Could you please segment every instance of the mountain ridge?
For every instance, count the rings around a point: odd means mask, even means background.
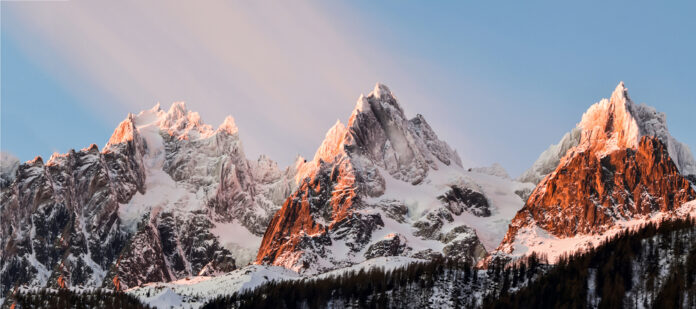
[[[266,221],[279,205],[275,205],[293,186],[294,168],[281,169],[264,155],[255,161],[248,160],[244,154],[233,118],[227,117],[217,129],[203,123],[198,114],[187,110],[183,102],[173,104],[166,112],[159,105],[136,114],[130,114],[117,126],[101,152],[95,144],[78,151],[72,150],[65,154],[54,153],[46,163],[40,156],[21,165],[17,160],[3,167],[3,177],[0,214],[5,224],[0,231],[0,294],[4,295],[19,284],[38,287],[103,286],[122,289],[152,281],[170,281],[188,276],[224,272],[235,269],[255,248],[253,236],[263,233]],[[243,242],[217,235],[239,225],[252,238]]]
[[[484,171],[464,171],[459,155],[445,142],[440,140],[421,114],[407,120],[402,108],[388,87],[378,83],[369,95],[360,95],[346,126],[339,121],[329,130],[314,157],[304,168],[298,190],[289,197],[270,223],[255,263],[283,266],[300,272],[315,273],[355,264],[367,258],[382,256],[408,256],[420,258],[431,258],[435,256],[456,256],[476,262],[486,254],[486,249],[477,236],[477,229],[503,228],[513,215],[509,210],[501,212],[498,207],[507,207],[497,200],[492,203],[477,182],[484,181],[495,184],[503,193],[496,193],[514,201],[510,207],[515,211],[522,205],[521,199],[513,191],[518,188],[514,181],[504,177],[489,175]],[[404,198],[401,190],[424,192],[421,196],[412,201]],[[483,221],[473,229],[467,224]]]
[[[628,90],[623,82],[619,82],[609,99],[603,99],[589,107],[587,111],[583,114],[580,122],[569,132],[564,135],[558,144],[552,145],[540,155],[530,168],[519,177],[519,181],[538,183],[561,163],[560,159],[566,155],[567,151],[580,145],[589,146],[591,138],[601,138],[603,142],[595,145],[610,147],[603,152],[594,151],[601,156],[604,152],[624,147],[635,148],[638,144],[641,136],[655,136],[665,144],[672,159],[684,176],[696,175],[696,162],[688,146],[677,141],[668,131],[666,121],[666,115],[643,103],[639,105],[635,104],[628,95]],[[609,137],[603,133],[607,129],[615,134]],[[591,133],[581,134],[587,131],[591,131]],[[616,131],[614,126],[621,129]]]
[[[634,105],[622,81],[616,88],[609,99],[604,99],[588,108],[577,127],[570,133],[565,135],[560,144],[551,147],[523,177],[540,176],[550,162],[559,161],[552,170],[543,176],[525,204],[512,221],[508,232],[497,251],[515,256],[537,250],[549,250],[548,243],[554,243],[562,248],[553,249],[553,259],[565,251],[580,249],[577,242],[569,239],[564,250],[563,239],[600,237],[604,232],[622,222],[634,220],[648,220],[660,214],[690,213],[689,209],[681,210],[681,206],[696,198],[696,188],[689,176],[694,167],[694,160],[687,146],[676,141],[667,131],[665,115],[646,105]],[[588,247],[595,241],[588,238]]]
[[[635,105],[621,82],[609,98],[591,105],[580,121],[557,145],[551,146],[519,180],[511,179],[500,165],[465,169],[457,151],[441,140],[420,113],[409,119],[390,88],[378,82],[369,94],[360,96],[345,125],[339,119],[328,131],[309,162],[299,155],[293,164],[284,169],[264,154],[255,160],[247,159],[234,117],[228,116],[217,128],[204,123],[197,112],[189,111],[183,102],[175,102],[166,112],[160,105],[125,117],[101,150],[94,144],[81,150],[52,155],[46,163],[41,156],[23,163],[3,154],[0,172],[0,214],[5,224],[0,230],[0,299],[17,286],[64,288],[87,286],[124,290],[154,282],[177,284],[190,277],[207,278],[246,270],[268,272],[281,266],[304,277],[378,261],[406,263],[444,258],[485,266],[492,258],[515,259],[540,249],[549,249],[555,257],[596,244],[599,238],[643,222],[670,216],[696,215],[696,185],[691,173],[696,167],[689,148],[672,137],[667,129],[665,115],[646,105]],[[242,268],[247,263],[263,264]]]

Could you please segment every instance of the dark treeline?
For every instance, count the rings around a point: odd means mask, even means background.
[[[251,291],[220,297],[206,304],[203,308],[325,308],[329,302],[339,299],[347,300],[358,307],[371,308],[386,308],[389,301],[384,292],[405,293],[412,293],[433,287],[435,278],[444,274],[444,269],[453,267],[471,270],[471,265],[464,264],[460,265],[453,261],[439,261],[435,263],[414,263],[402,268],[391,271],[385,271],[380,268],[347,272],[343,274],[320,279],[312,279],[300,281],[291,281],[271,282]],[[475,281],[469,270],[467,278]],[[399,289],[407,286],[411,291]]]
[[[151,308],[148,306],[144,305],[135,297],[122,292],[114,292],[109,290],[97,289],[93,291],[85,292],[74,292],[67,289],[51,290],[42,289],[38,291],[29,293],[19,293],[6,300],[6,305],[15,305],[14,309],[27,308],[66,309],[88,309],[95,308],[114,309],[118,308],[123,309],[130,309]]]
[[[483,302],[483,308],[634,308],[638,307],[657,308],[696,308],[696,219],[688,218],[662,222],[659,226],[655,224],[648,224],[637,230],[623,232],[597,247],[584,252],[560,258],[555,267],[549,270],[546,274],[515,293],[507,293],[504,288],[499,295],[489,295]],[[676,257],[670,266],[668,278],[661,285],[658,281],[661,268],[659,260],[669,256]]]
[[[316,279],[297,281],[271,282],[256,289],[213,299],[203,308],[324,308],[328,307],[377,308],[415,308],[444,306],[458,308],[585,308],[589,307],[618,308],[650,307],[655,308],[696,308],[696,220],[689,217],[655,224],[648,224],[636,230],[622,232],[596,247],[583,252],[561,257],[553,268],[545,264],[545,257],[533,255],[505,266],[491,264],[487,270],[478,270],[467,263],[443,259],[411,264],[399,269],[385,271],[379,268]],[[668,255],[675,257],[675,263],[669,264],[669,275],[660,277],[660,261]],[[441,302],[433,303],[439,296],[444,296]]]
[[[450,259],[437,259],[427,262],[413,263],[401,268],[390,270],[378,268],[350,272],[318,279],[308,279],[300,281],[290,281],[270,282],[256,289],[217,298],[210,301],[202,308],[325,308],[330,305],[334,307],[375,308],[399,308],[436,306],[432,299],[434,287],[442,288],[444,298],[440,304],[450,305],[456,308],[474,308],[478,306],[477,293],[502,288],[497,282],[505,272],[504,268],[493,265],[486,270],[477,269],[467,262]],[[542,273],[544,259],[532,254],[507,270],[510,274],[514,272],[514,281],[508,282],[508,286],[521,284]]]

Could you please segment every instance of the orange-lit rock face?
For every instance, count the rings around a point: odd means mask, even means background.
[[[343,160],[334,164],[322,164],[316,173],[306,178],[295,193],[288,198],[283,206],[274,216],[265,234],[257,256],[257,263],[267,263],[292,267],[295,261],[278,258],[285,255],[299,250],[303,242],[318,241],[322,242],[328,239],[326,234],[338,223],[346,219],[351,213],[358,198],[356,190],[354,170],[348,160]]]
[[[589,150],[600,157],[612,151],[628,148],[636,148],[641,136],[640,129],[635,117],[630,110],[633,105],[628,95],[627,90],[621,82],[614,91],[609,99],[604,99],[593,105],[584,113],[581,121],[578,126],[583,132],[580,142],[577,148],[578,151],[585,151]]]
[[[58,280],[58,284],[59,288],[63,289],[67,288],[65,280],[65,279],[62,275],[60,276],[59,276]]]
[[[381,222],[381,220],[355,213],[359,200],[359,192],[369,195],[383,190],[384,181],[370,162],[364,162],[360,169],[356,170],[350,149],[346,149],[346,145],[351,145],[354,139],[353,134],[339,120],[327,133],[324,141],[318,149],[313,160],[299,165],[297,175],[298,189],[286,201],[281,209],[275,214],[264,235],[257,257],[257,262],[282,266],[297,270],[307,268],[307,264],[316,262],[317,258],[324,258],[321,247],[332,244],[332,233],[337,227],[353,231],[357,230],[358,238],[368,236],[371,230],[379,226],[356,229],[353,225],[361,225],[365,222]],[[356,179],[368,180],[370,185],[359,185]],[[304,249],[310,248],[311,253],[307,254]],[[373,173],[364,173],[369,170]]]
[[[133,114],[129,114],[127,118],[121,122],[117,128],[114,131],[107,145],[114,145],[128,142],[134,140],[136,130],[133,119],[134,118]]]
[[[695,198],[696,194],[688,181],[680,175],[675,165],[670,158],[665,147],[658,139],[651,137],[643,137],[636,149],[626,149],[615,151],[601,158],[591,150],[570,153],[555,170],[538,185],[527,201],[523,209],[518,212],[511,224],[503,244],[512,243],[518,230],[533,221],[540,227],[558,237],[569,237],[581,233],[601,233],[616,220],[623,218],[639,218],[657,211],[668,212]]]
[[[114,277],[112,281],[114,285],[114,289],[115,291],[119,291],[121,290],[120,285],[120,281],[118,277],[118,275],[114,276]]]
[[[309,162],[302,160],[296,163],[298,188],[285,202],[283,206],[274,216],[264,235],[257,257],[256,262],[281,266],[298,271],[317,272],[350,265],[365,258],[364,249],[368,249],[374,232],[385,226],[380,210],[375,209],[384,205],[370,204],[372,198],[379,197],[386,193],[386,176],[413,185],[419,185],[425,180],[429,172],[444,166],[455,165],[461,167],[461,161],[456,152],[439,138],[421,115],[408,119],[392,93],[385,85],[377,84],[370,94],[359,98],[346,127],[339,121],[328,131],[313,160]],[[389,240],[375,246],[368,256],[374,256],[375,252],[406,252],[407,246],[394,236]]]
[[[550,147],[542,153],[532,167],[521,176],[519,180],[538,184],[547,175],[554,171],[557,166],[562,163],[561,158],[565,157],[568,151],[580,152],[591,151],[600,158],[614,151],[621,150],[628,148],[637,149],[642,136],[656,137],[665,145],[672,160],[682,175],[696,179],[696,162],[688,146],[676,140],[669,132],[667,126],[666,115],[647,105],[634,103],[628,95],[628,91],[622,81],[615,89],[609,99],[603,99],[589,107],[576,127],[566,134],[559,143]]]

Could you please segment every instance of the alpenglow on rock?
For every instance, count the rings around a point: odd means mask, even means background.
[[[263,156],[255,161],[247,160],[233,119],[229,116],[217,130],[202,122],[197,113],[188,111],[183,103],[176,103],[166,112],[158,106],[135,115],[131,114],[118,126],[102,151],[95,145],[79,151],[71,151],[64,155],[55,154],[45,163],[40,157],[15,167],[3,168],[0,214],[3,223],[0,230],[0,297],[18,286],[39,287],[103,287],[123,289],[149,282],[169,281],[197,275],[211,275],[229,271],[249,262],[254,257],[264,231],[272,215],[295,187],[295,167],[280,170],[276,163]]]
[[[425,259],[445,255],[475,262],[484,257],[488,248],[494,248],[502,238],[507,224],[524,202],[513,192],[524,185],[503,177],[465,170],[457,153],[446,143],[440,140],[421,114],[408,120],[392,92],[384,85],[378,83],[368,96],[361,95],[346,126],[339,121],[329,130],[313,159],[297,170],[298,188],[285,202],[283,206],[274,216],[264,236],[256,262],[286,267],[307,274],[317,273],[358,263],[370,258],[398,255]],[[498,193],[494,200],[488,197],[495,189]]]
[[[633,105],[622,82],[616,89],[609,100],[605,99],[590,107],[584,115],[577,129],[580,133],[577,144],[568,149],[552,172],[544,177],[531,194],[524,207],[515,217],[498,251],[516,256],[539,250],[553,257],[597,243],[597,237],[611,229],[620,230],[619,225],[631,221],[651,220],[655,216],[683,215],[691,210],[682,209],[682,205],[696,198],[696,192],[684,173],[693,172],[693,159],[687,147],[672,138],[666,130],[665,117],[650,107]]]
[[[547,175],[556,169],[561,159],[570,149],[594,147],[594,152],[600,156],[617,149],[628,148],[637,148],[642,136],[656,137],[665,145],[670,157],[682,175],[689,177],[696,177],[696,162],[688,146],[676,140],[668,131],[665,114],[658,112],[652,107],[643,104],[637,105],[629,98],[628,91],[622,81],[616,88],[609,99],[603,99],[589,108],[584,114],[580,123],[562,138],[558,144],[553,145],[543,152],[531,168],[520,177],[520,181],[538,184]]]

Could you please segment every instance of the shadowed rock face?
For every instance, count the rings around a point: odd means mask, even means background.
[[[157,106],[151,110],[128,116],[115,130],[102,152],[94,145],[82,150],[54,156],[46,163],[40,158],[23,164],[7,161],[0,168],[0,298],[20,284],[33,288],[48,287],[102,287],[124,289],[148,282],[169,281],[200,274],[212,275],[233,270],[236,266],[234,246],[227,249],[212,231],[217,223],[242,225],[252,234],[262,235],[271,217],[294,187],[294,169],[280,170],[274,162],[264,156],[253,162],[246,159],[234,122],[230,116],[217,130],[204,124],[196,113],[187,111],[182,103],[176,103],[167,113]]]
[[[405,255],[413,253],[405,237],[397,235],[381,240],[372,238],[374,232],[385,227],[386,216],[403,225],[408,210],[405,206],[390,202],[378,205],[371,199],[383,195],[386,188],[385,176],[416,186],[422,183],[430,171],[449,165],[462,167],[459,157],[446,143],[438,139],[423,117],[419,115],[409,120],[387,87],[378,84],[368,96],[361,96],[347,126],[338,122],[328,132],[313,161],[307,163],[298,173],[299,188],[286,201],[283,206],[273,217],[265,234],[257,256],[257,263],[279,265],[298,271],[318,272],[347,265],[365,258],[389,255]],[[474,207],[486,208],[485,196],[482,201],[475,193],[460,190],[444,203],[452,209],[442,206],[442,211],[449,213],[449,220],[432,217],[434,222],[419,222],[422,226],[410,226],[428,231],[415,236],[440,241],[441,228],[445,221],[452,222],[451,212],[462,212],[467,203]],[[462,249],[464,244],[483,249],[473,231],[460,236],[459,242],[452,246],[452,252],[470,258],[475,250]]]
[[[687,179],[681,175],[669,155],[664,145],[659,139],[652,137],[642,137],[636,150],[629,148],[618,150],[600,158],[591,149],[581,152],[570,153],[561,163],[554,172],[548,175],[536,188],[527,201],[523,209],[517,213],[502,244],[511,244],[518,230],[532,222],[557,237],[567,237],[582,233],[601,233],[611,226],[615,220],[622,219],[640,218],[655,212],[669,212],[687,202],[696,198],[696,194]]]
[[[206,212],[200,211],[188,214],[185,218],[168,212],[164,212],[151,217],[143,222],[140,229],[130,238],[128,244],[121,252],[115,264],[109,271],[106,278],[118,278],[104,283],[109,287],[124,289],[151,282],[166,282],[196,275],[212,275],[231,271],[236,268],[234,259],[229,251],[221,246],[217,239],[210,231],[213,226]]]
[[[72,151],[63,155],[54,155],[45,165],[41,158],[20,165],[15,178],[11,185],[1,191],[0,217],[3,224],[0,228],[0,242],[2,246],[0,253],[0,293],[4,294],[17,285],[64,287],[78,285],[100,286],[104,277],[103,273],[109,268],[127,242],[127,234],[120,229],[120,221],[118,215],[119,203],[127,201],[138,192],[143,193],[145,177],[142,162],[144,146],[130,118],[120,125],[116,132],[130,132],[129,137],[116,144],[111,144],[100,153],[95,144],[80,151]]]
[[[373,230],[383,226],[382,220],[379,215],[364,215],[353,211],[361,207],[354,182],[354,172],[349,162],[343,161],[337,164],[322,164],[316,175],[305,180],[297,191],[288,198],[283,206],[273,217],[265,233],[257,258],[257,262],[266,263],[282,262],[282,265],[290,268],[316,262],[318,258],[327,257],[322,247],[331,244],[333,239],[351,239],[353,247],[356,251],[360,250],[368,241]],[[307,248],[307,254],[297,260],[288,256]]]
[[[413,249],[408,247],[406,243],[406,239],[399,233],[389,235],[386,239],[378,241],[371,245],[370,245],[364,255],[367,259],[371,259],[376,257],[389,256],[396,256],[403,255],[407,253]]]
[[[448,206],[449,210],[456,215],[460,214],[465,210],[470,212],[476,216],[483,217],[487,217],[491,215],[489,203],[484,195],[469,188],[461,188],[458,186],[451,186],[451,189],[444,194],[438,197],[438,199]]]

